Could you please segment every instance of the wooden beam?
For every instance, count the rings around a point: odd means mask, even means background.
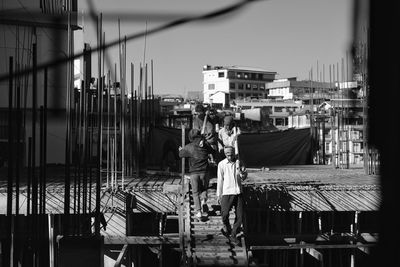
[[[121,262],[123,258],[126,253],[128,246],[128,244],[125,244],[122,249],[114,265],[114,267],[119,267],[121,266]]]
[[[321,262],[323,262],[323,254],[318,251],[314,248],[306,248],[305,251],[310,255],[316,259]]]
[[[375,244],[367,244],[363,243],[349,244],[317,244],[305,243],[303,244],[279,245],[250,246],[250,250],[276,250],[297,249],[307,249],[311,248],[318,249],[328,249],[349,248],[371,247],[373,247],[377,245]]]
[[[104,236],[104,244],[108,245],[111,244],[125,244],[146,245],[156,245],[167,244],[174,245],[179,244],[179,237],[173,237],[153,236]]]

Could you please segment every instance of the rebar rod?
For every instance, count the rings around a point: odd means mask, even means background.
[[[37,111],[36,113],[37,105],[37,69],[34,67],[32,75],[32,214],[38,214],[37,206],[38,188],[37,177],[35,172],[36,166],[36,131]],[[36,66],[37,62],[37,45],[38,44],[34,43],[32,48],[33,58],[32,57],[33,62],[33,66]]]
[[[9,88],[8,101],[9,99],[8,108],[8,157],[7,168],[8,172],[7,183],[7,232],[6,238],[7,238],[5,255],[6,253],[5,261],[5,265],[10,265],[13,259],[12,250],[12,234],[13,230],[12,221],[12,209],[13,187],[13,178],[14,174],[13,172],[14,162],[14,156],[13,152],[14,148],[14,136],[13,129],[14,125],[13,120],[13,74],[13,57],[9,57]]]
[[[100,113],[102,104],[100,100],[102,94],[100,82],[101,74],[101,58],[99,55],[98,62],[98,71],[99,75],[97,85],[98,85],[97,92],[97,119],[98,123],[97,128],[98,126],[97,147],[97,166],[96,193],[96,197],[95,220],[95,235],[100,236],[100,202],[101,180],[101,164],[100,153],[101,145],[99,123],[101,118]],[[97,37],[98,45],[102,44],[101,43],[102,23],[102,12],[98,21],[98,29]]]
[[[71,138],[72,134],[71,123],[71,98],[72,98],[70,85],[71,85],[70,77],[71,75],[70,61],[67,64],[67,84],[66,88],[67,92],[66,103],[66,129],[65,152],[65,170],[64,189],[65,187],[64,194],[64,211],[63,234],[68,236],[69,232],[69,228],[70,200],[70,170]],[[72,14],[68,13],[68,37],[70,40],[71,32],[71,15]],[[68,56],[72,54],[71,42],[68,42]]]
[[[47,113],[48,105],[47,101],[48,93],[48,71],[46,67],[44,70],[44,93],[43,98],[44,112],[43,117],[44,115],[44,123],[43,128],[44,126],[43,145],[43,162],[44,164],[42,182],[43,180],[43,197],[42,195],[43,206],[42,204],[43,211],[42,213],[44,214],[46,210],[46,193],[47,173],[47,122]]]

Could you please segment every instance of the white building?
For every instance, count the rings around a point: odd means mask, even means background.
[[[228,106],[231,101],[246,98],[266,98],[268,95],[268,90],[266,90],[266,83],[271,82],[275,79],[276,73],[257,68],[233,66],[227,67],[206,65],[203,68],[203,85],[204,103],[211,104],[217,104],[224,106]]]
[[[289,78],[277,79],[267,84],[266,88],[269,92],[269,97],[280,97],[284,99],[303,99],[309,97],[310,94],[314,94],[315,98],[321,97],[326,94],[333,90],[337,89],[337,84],[327,82],[323,82],[306,80],[298,81],[296,76]]]
[[[279,129],[288,129],[288,119],[289,115],[294,113],[298,111],[303,107],[301,101],[286,100],[276,99],[277,100],[271,99],[267,99],[255,100],[253,99],[249,100],[243,99],[245,100],[239,100],[235,101],[236,107],[244,112],[249,109],[259,108],[263,108],[263,107],[267,108],[269,116],[269,123],[273,125]]]

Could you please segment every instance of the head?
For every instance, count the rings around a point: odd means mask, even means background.
[[[224,153],[226,157],[228,160],[228,161],[232,162],[235,158],[235,148],[232,146],[225,146],[224,149]]]
[[[197,139],[200,138],[201,138],[201,132],[197,129],[191,129],[188,134],[189,141],[192,142]]]
[[[233,120],[232,116],[225,116],[224,119],[224,127],[227,131],[228,130],[232,129],[233,124]]]
[[[199,104],[198,103],[195,107],[194,111],[194,115],[197,115],[200,119],[204,119],[205,113],[205,109],[203,105]]]
[[[209,111],[209,114],[210,118],[215,118],[216,116],[216,110],[213,108],[212,107]]]

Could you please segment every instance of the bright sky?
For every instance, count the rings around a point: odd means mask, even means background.
[[[128,54],[127,58],[128,72],[131,61],[135,66],[135,73],[139,72],[139,64],[145,60],[148,66],[153,59],[154,69],[154,92],[161,94],[169,93],[176,94],[184,94],[188,91],[202,91],[202,67],[206,65],[229,66],[234,65],[255,67],[277,72],[277,78],[291,77],[295,76],[299,79],[308,79],[311,68],[316,72],[318,62],[320,74],[325,66],[325,79],[329,81],[328,71],[330,65],[340,63],[349,50],[352,39],[352,1],[346,0],[262,0],[252,2],[239,11],[212,20],[191,22],[150,35],[146,36],[146,51],[144,57],[145,37],[128,41],[127,46]],[[89,5],[98,13],[103,13],[103,28],[107,42],[118,39],[118,18],[120,18],[120,29],[122,37],[145,31],[147,25],[148,30],[183,17],[198,16],[238,2],[225,0],[141,0],[84,0],[78,2],[80,12],[86,14],[84,21],[84,38],[92,47],[96,47],[95,25],[89,18]],[[105,69],[113,69],[115,64],[119,65],[117,47],[108,50],[108,56],[111,66]],[[97,66],[97,57],[93,57],[93,67]],[[129,74],[127,85],[131,84]]]

